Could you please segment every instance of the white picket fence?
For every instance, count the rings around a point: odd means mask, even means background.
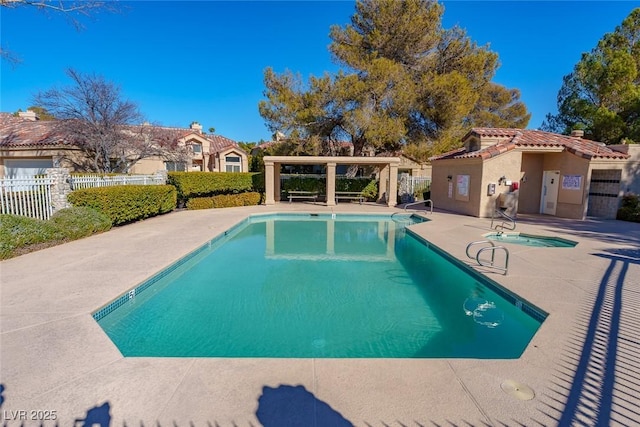
[[[398,196],[400,203],[407,203],[415,201],[417,199],[421,200],[423,197],[423,193],[430,190],[431,181],[431,177],[422,177],[409,175],[408,173],[403,173],[399,175],[398,182]]]
[[[166,183],[163,177],[159,175],[117,175],[109,176],[99,175],[91,175],[71,176],[69,182],[72,190],[97,187],[101,187],[121,185],[162,185]]]
[[[0,178],[0,213],[24,216],[46,220],[50,218],[53,210],[52,206],[51,189],[53,183],[53,179],[49,177],[37,177],[4,178]]]
[[[50,218],[53,212],[52,193],[54,178],[47,176],[25,176],[27,177],[0,178],[0,214],[12,214],[46,220]],[[161,175],[123,175],[105,176],[97,175],[91,175],[73,176],[68,179],[71,190],[86,188],[122,185],[160,185],[165,184],[165,178]]]
[[[412,194],[425,191],[430,189],[431,181],[431,177],[409,176],[409,180],[410,184],[409,192]]]

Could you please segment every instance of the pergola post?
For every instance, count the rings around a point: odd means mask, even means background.
[[[265,194],[266,198],[265,201],[265,205],[274,205],[275,203],[274,192],[275,188],[274,169],[274,162],[265,160]]]
[[[273,176],[274,184],[274,198],[275,202],[280,202],[281,200],[281,179],[280,174],[281,166],[279,163],[275,163],[274,166]]]
[[[336,163],[332,162],[326,162],[326,202],[327,206],[336,206],[335,193],[336,171]]]
[[[387,199],[389,207],[394,207],[397,203],[397,186],[398,168],[398,164],[389,164],[389,188],[388,195]]]
[[[385,165],[381,165],[379,175],[379,191],[377,203],[381,203],[383,201],[388,202],[389,200],[387,188],[387,179],[389,175],[389,169],[390,169],[388,164],[383,164]]]

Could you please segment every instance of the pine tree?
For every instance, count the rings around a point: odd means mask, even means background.
[[[614,32],[605,34],[594,49],[588,53],[584,53],[571,74],[565,76],[558,94],[558,114],[554,115],[548,114],[542,128],[549,131],[568,134],[575,128],[584,129],[586,137],[609,144],[616,144],[622,142],[640,142],[640,8],[635,8]]]
[[[347,27],[333,26],[330,32],[332,42],[329,48],[334,60],[343,68],[336,76],[311,77],[307,86],[289,71],[279,76],[270,69],[265,72],[266,100],[260,103],[260,112],[271,129],[292,132],[301,137],[316,135],[325,140],[348,139],[354,144],[354,155],[360,155],[367,146],[379,152],[389,152],[403,147],[420,145],[419,153],[423,157],[457,147],[462,137],[472,125],[525,127],[530,117],[524,104],[519,101],[519,91],[507,89],[491,81],[499,64],[497,54],[471,41],[461,28],[442,29],[443,6],[433,0],[361,0],[356,2],[356,11]]]

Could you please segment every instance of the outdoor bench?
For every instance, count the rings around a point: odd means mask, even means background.
[[[361,205],[365,198],[361,192],[340,192],[336,191],[335,194],[336,204],[340,199],[347,200],[357,200]]]
[[[289,202],[290,204],[293,199],[312,199],[313,201],[317,201],[318,196],[318,192],[316,191],[288,191],[287,197],[289,198]]]

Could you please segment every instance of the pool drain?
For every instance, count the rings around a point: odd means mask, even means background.
[[[532,400],[535,396],[534,390],[526,385],[517,382],[513,380],[505,380],[501,385],[501,389],[506,393],[517,399],[525,401],[528,400]]]

